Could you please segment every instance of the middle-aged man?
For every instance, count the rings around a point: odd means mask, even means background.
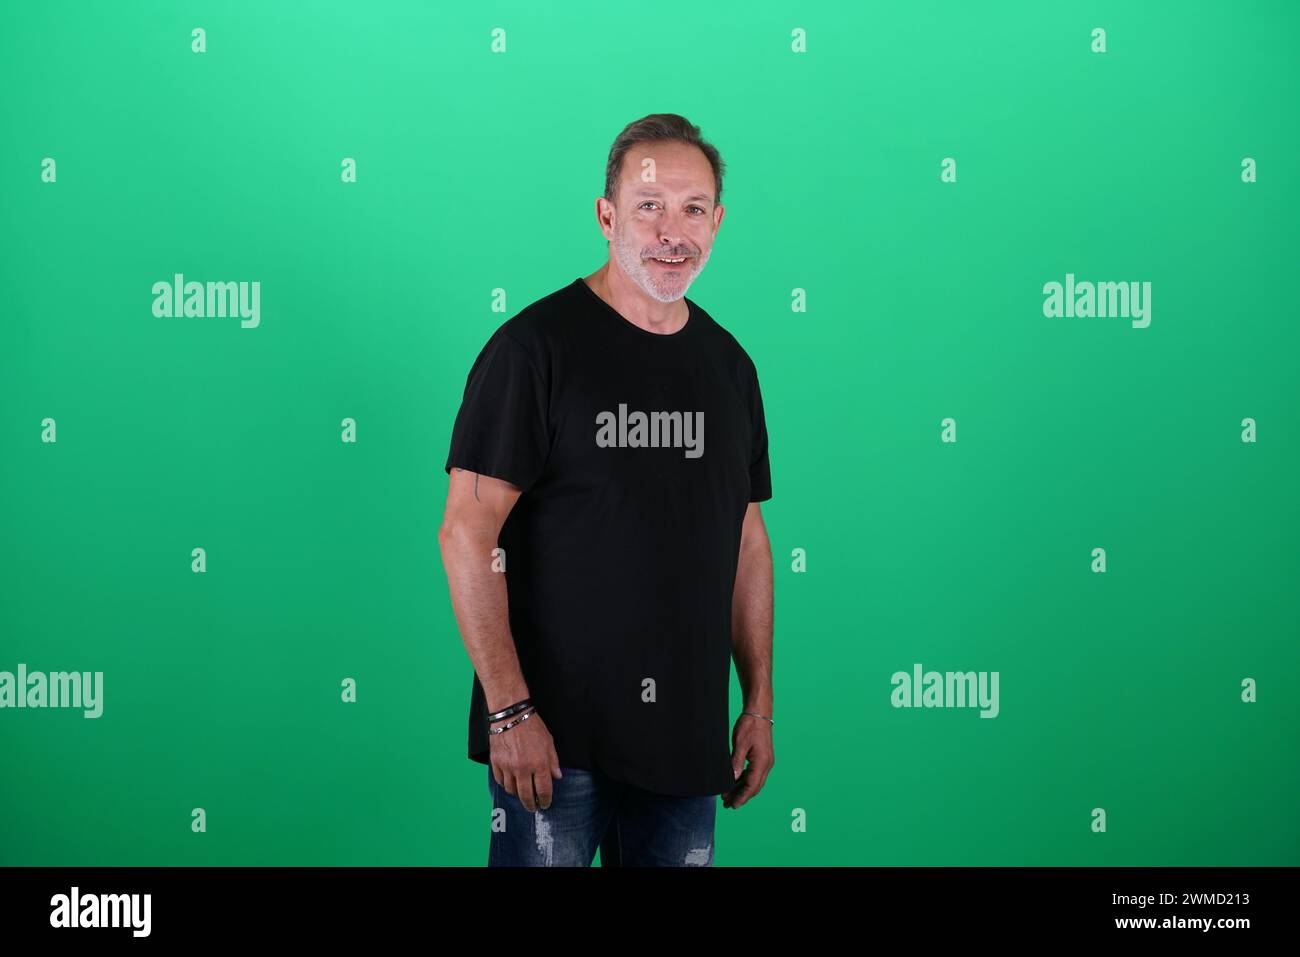
[[[471,367],[446,458],[449,489],[439,541],[456,620],[475,672],[470,701],[468,755],[486,765],[494,807],[488,866],[590,866],[599,845],[603,866],[713,864],[716,798],[737,809],[761,790],[773,765],[772,560],[759,503],[771,497],[767,434],[756,368],[737,340],[684,294],[705,265],[723,217],[721,157],[690,122],[677,114],[654,114],[627,125],[609,151],[604,195],[596,200],[596,218],[610,245],[607,263],[528,306],[497,328]],[[730,656],[734,654],[744,703],[728,742]]]

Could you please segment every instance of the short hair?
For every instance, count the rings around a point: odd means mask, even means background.
[[[715,204],[720,203],[725,164],[716,148],[701,137],[700,129],[684,117],[674,113],[659,113],[648,115],[627,125],[614,141],[608,157],[604,198],[615,203],[623,163],[626,153],[636,144],[646,142],[659,142],[672,141],[695,146],[702,151],[712,167],[715,183]]]

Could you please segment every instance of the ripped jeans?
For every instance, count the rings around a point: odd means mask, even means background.
[[[599,772],[561,766],[562,778],[552,780],[552,805],[530,813],[520,800],[498,784],[489,765],[486,771],[494,808],[487,866],[591,866],[598,846],[603,867],[634,866],[712,866],[714,857],[714,827],[718,795],[683,797],[659,795],[613,780]]]

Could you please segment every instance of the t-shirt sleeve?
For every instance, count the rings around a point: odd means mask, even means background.
[[[526,492],[542,475],[550,448],[547,408],[548,390],[533,360],[523,345],[499,328],[487,342],[472,366],[467,379],[462,401],[454,423],[445,470],[448,474],[455,467],[501,479]]]
[[[752,413],[753,431],[750,470],[750,502],[760,502],[772,498],[772,493],[768,452],[768,439],[762,398],[756,371],[753,373],[752,386],[753,404]]]

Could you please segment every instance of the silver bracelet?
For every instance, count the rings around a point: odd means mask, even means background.
[[[489,734],[499,734],[508,730],[523,721],[528,719],[532,714],[536,713],[536,707],[530,707],[530,709],[517,718],[498,728],[493,729],[489,727]]]
[[[746,714],[755,716],[769,721],[772,726],[774,726],[774,720],[767,716],[756,713],[758,712],[746,711],[742,711],[742,714]]]
[[[488,715],[486,720],[490,723],[509,717],[522,711],[532,704],[531,698],[525,698],[520,701],[515,703],[500,711]]]

